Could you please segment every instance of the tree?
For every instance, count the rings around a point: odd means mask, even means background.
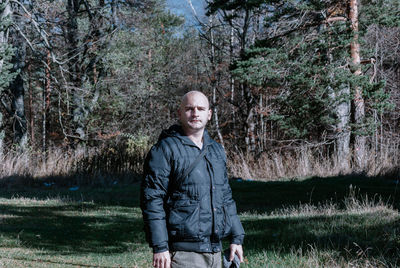
[[[273,141],[286,140],[292,144],[297,142],[328,143],[335,141],[336,156],[344,171],[350,167],[350,134],[353,133],[354,149],[354,160],[362,170],[364,162],[366,136],[373,127],[369,122],[371,115],[365,113],[364,103],[383,107],[387,97],[382,90],[383,83],[370,81],[369,77],[363,73],[362,68],[368,68],[371,62],[365,61],[366,65],[360,66],[360,39],[365,32],[359,30],[357,25],[358,13],[354,12],[357,2],[340,1],[220,1],[210,4],[211,10],[247,10],[246,15],[255,10],[262,13],[258,16],[265,21],[253,45],[245,49],[232,67],[232,71],[241,87],[245,84],[248,94],[242,95],[244,102],[248,104],[247,121],[250,133],[260,133],[253,136],[258,144],[266,142],[264,125],[269,124],[277,130],[270,133],[270,146],[274,146]],[[366,11],[372,4],[363,5]],[[234,16],[225,16],[230,21]],[[389,3],[381,4],[380,8]],[[352,12],[348,13],[349,8]]]
[[[24,84],[22,76],[22,71],[25,64],[26,47],[21,32],[25,25],[25,20],[21,14],[20,9],[21,3],[17,1],[11,2],[7,1],[2,4],[2,23],[5,28],[2,32],[3,47],[6,51],[11,45],[15,48],[15,52],[9,62],[11,67],[10,70],[14,75],[9,77],[7,66],[5,69],[5,75],[8,76],[7,82],[7,86],[2,95],[2,101],[4,108],[12,118],[13,132],[13,143],[15,144],[23,151],[25,150],[27,143],[27,130],[24,106]],[[9,103],[5,100],[7,95]]]
[[[11,6],[9,1],[1,1],[0,4],[0,97],[3,104],[3,95],[5,91],[8,87],[11,81],[14,79],[15,75],[12,71],[12,66],[11,61],[13,53],[12,47],[9,43],[9,28],[11,24]],[[0,158],[3,154],[5,133],[4,128],[4,113],[0,110]]]
[[[266,8],[262,1],[234,1],[219,0],[208,2],[208,15],[211,17],[215,16],[221,22],[219,26],[212,27],[217,28],[220,33],[224,33],[221,37],[222,43],[217,43],[211,38],[204,38],[209,42],[212,49],[219,49],[222,56],[230,55],[230,61],[227,65],[231,65],[236,61],[246,58],[246,50],[252,46],[257,38],[262,13]],[[231,123],[230,128],[236,128],[237,123],[241,125],[237,134],[244,137],[245,147],[248,153],[256,151],[256,127],[258,98],[254,93],[252,89],[247,83],[247,81],[239,79],[235,84],[233,77],[225,83],[218,83],[221,85],[231,85],[226,88],[218,87],[220,93],[230,104],[234,106],[241,119]],[[230,39],[230,43],[225,41]]]
[[[358,16],[359,4],[357,0],[349,0],[349,19],[351,24],[351,28],[353,36],[350,46],[351,56],[351,62],[353,70],[353,74],[356,76],[362,75],[360,55],[359,31],[358,22]],[[362,90],[357,84],[354,88],[353,107],[354,112],[353,113],[354,118],[353,120],[355,124],[361,125],[364,123],[365,115],[365,107],[364,98]],[[366,139],[365,135],[355,135],[354,148],[354,152],[355,164],[357,169],[361,170],[365,167]]]
[[[10,82],[11,109],[11,113],[13,117],[14,143],[18,146],[21,151],[25,151],[28,144],[27,125],[25,114],[25,98],[24,100],[25,93],[23,73],[25,67],[26,53],[26,43],[22,34],[25,29],[26,24],[26,20],[23,15],[24,12],[21,7],[22,3],[18,2],[13,4],[13,26],[11,32],[11,42],[16,49],[12,60],[13,70],[16,74],[15,78]]]

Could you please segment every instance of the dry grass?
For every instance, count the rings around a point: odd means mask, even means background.
[[[260,251],[249,256],[250,267],[361,267],[398,267],[399,262],[398,247],[398,230],[399,212],[390,204],[383,202],[381,198],[371,198],[366,194],[361,194],[358,187],[350,186],[348,194],[339,201],[330,200],[314,203],[302,203],[295,205],[284,206],[263,214],[250,212],[241,213],[247,235],[252,238],[246,244],[247,251],[253,247]],[[296,182],[288,182],[288,187],[295,187]],[[285,195],[281,194],[283,200]]]
[[[305,217],[330,216],[348,214],[354,215],[358,214],[375,213],[386,213],[398,216],[398,211],[394,209],[392,205],[382,200],[382,196],[376,195],[372,198],[366,194],[361,196],[359,192],[359,188],[350,185],[348,193],[343,200],[343,208],[340,207],[338,203],[328,199],[326,202],[316,204],[306,203],[297,205],[287,206],[272,212],[269,216],[282,217]]]
[[[104,184],[111,183],[117,180],[127,180],[134,181],[138,179],[141,172],[144,158],[144,152],[135,153],[131,153],[124,149],[125,148],[113,147],[91,148],[80,148],[73,150],[64,151],[60,149],[51,149],[46,155],[30,152],[21,153],[11,152],[0,157],[0,177],[3,183],[10,183],[13,185],[24,185],[28,182],[40,180],[66,185],[77,184]]]
[[[72,150],[51,149],[45,156],[39,153],[30,152],[20,153],[11,152],[0,157],[0,178],[12,178],[13,184],[23,183],[26,178],[32,179],[55,177],[59,180],[70,181],[72,176],[75,184],[106,184],[116,180],[138,180],[142,171],[143,162],[149,147],[147,143],[138,150],[130,148],[122,143],[96,148],[83,147]],[[345,170],[341,169],[336,157],[332,153],[326,152],[326,148],[318,147],[301,147],[284,151],[274,151],[263,153],[257,156],[234,152],[227,152],[228,158],[228,171],[231,176],[246,179],[270,181],[317,176],[324,177],[350,174],[354,173],[353,169]],[[389,144],[380,147],[380,150],[370,149],[367,153],[367,164],[362,173],[368,176],[382,176],[386,175],[394,179],[399,177],[400,156],[398,146],[394,144]]]
[[[280,180],[283,178],[296,178],[316,176],[323,177],[353,174],[354,173],[362,173],[368,176],[383,176],[388,175],[393,178],[397,178],[400,173],[398,168],[400,165],[400,158],[398,144],[387,144],[377,151],[373,148],[369,149],[366,154],[366,166],[363,170],[355,172],[352,162],[350,169],[346,170],[342,169],[337,157],[333,154],[327,155],[322,148],[311,148],[306,146],[286,151],[263,153],[257,156],[242,154],[244,153],[228,153],[228,168],[231,175],[235,177],[240,177],[244,179],[261,180],[269,181],[272,180]]]

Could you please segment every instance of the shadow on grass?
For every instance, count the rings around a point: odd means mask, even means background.
[[[39,177],[26,176],[22,175],[17,175],[4,177],[0,177],[0,186],[2,190],[6,189],[16,191],[26,190],[31,191],[37,189],[43,189],[49,187],[59,189],[79,186],[80,187],[103,188],[108,188],[115,185],[129,185],[141,182],[142,174],[135,172],[108,173],[99,171],[100,172],[93,172],[89,173],[85,172],[78,172],[67,175],[63,175]]]
[[[31,247],[55,251],[61,254],[94,253],[110,254],[124,252],[146,244],[142,230],[143,226],[139,209],[139,183],[127,185],[109,185],[105,187],[95,187],[85,186],[76,191],[70,191],[66,188],[45,187],[41,184],[32,187],[0,189],[0,197],[7,199],[14,197],[32,198],[36,200],[44,200],[61,197],[66,199],[65,205],[43,206],[4,204],[0,206],[0,214],[4,217],[0,225],[0,234],[3,238],[21,244],[13,246]],[[400,229],[399,219],[387,217],[387,220],[375,221],[379,214],[366,215],[350,215],[295,217],[271,217],[258,219],[244,218],[243,223],[246,232],[245,249],[247,253],[278,249],[284,252],[296,248],[312,247],[317,249],[338,250],[342,256],[357,256],[360,252],[374,256],[382,255],[391,259],[399,255],[400,240],[398,236]],[[269,213],[289,206],[308,203],[316,205],[328,202],[335,204],[339,207],[343,207],[345,198],[348,194],[350,185],[358,190],[358,197],[362,199],[366,194],[370,197],[382,197],[383,201],[398,209],[400,201],[396,182],[388,179],[369,178],[360,176],[340,176],[329,178],[313,178],[297,181],[264,182],[232,181],[231,184],[239,212]]]
[[[100,183],[78,183],[78,180],[73,176],[69,177],[59,176],[55,176],[35,179],[28,176],[24,182],[24,177],[15,177],[20,181],[7,184],[7,181],[14,177],[0,178],[0,197],[8,199],[13,198],[29,198],[37,200],[60,199],[65,199],[70,201],[87,202],[92,202],[103,205],[114,205],[130,207],[139,207],[139,193],[140,183],[138,179],[138,174],[134,173],[132,174],[126,174],[114,175]]]
[[[143,226],[141,219],[137,216],[138,212],[137,209],[124,209],[112,207],[102,207],[95,204],[87,204],[83,203],[78,205],[36,206],[26,206],[0,205],[0,213],[3,217],[0,230],[3,241],[9,240],[10,246],[34,248],[43,249],[47,251],[56,251],[61,254],[94,253],[111,254],[125,252],[128,250],[134,250],[134,244],[145,244],[144,236],[141,231]]]
[[[281,208],[301,204],[308,204],[317,205],[329,202],[340,207],[344,206],[345,197],[349,195],[350,185],[356,192],[357,198],[362,199],[367,195],[370,198],[382,198],[383,201],[397,209],[400,209],[400,183],[395,180],[386,179],[361,176],[349,176],[351,175],[325,178],[315,177],[298,181],[294,180],[270,182],[242,181],[232,181],[231,185],[239,212],[245,212],[268,213]]]
[[[0,198],[4,199],[0,206],[0,236],[2,240],[1,247],[20,247],[41,249],[67,255],[86,253],[112,254],[135,250],[136,247],[142,247],[145,243],[144,233],[142,232],[143,226],[139,206],[139,183],[133,183],[124,185],[120,182],[101,186],[84,185],[70,189],[74,183],[62,185],[57,184],[46,187],[43,182],[57,181],[58,178],[48,178],[35,180],[33,184],[22,186],[18,183],[12,187],[3,187],[0,191]]]
[[[400,265],[400,242],[398,234],[400,230],[400,223],[399,219],[384,219],[376,220],[376,217],[383,216],[372,212],[371,214],[359,215],[316,216],[285,218],[276,218],[252,220],[245,220],[242,222],[246,231],[245,244],[244,248],[248,254],[253,254],[264,250],[271,251],[280,252],[280,255],[289,254],[301,250],[302,255],[309,251],[313,254],[316,250],[320,253],[324,251],[333,252],[331,257],[340,256],[346,260],[356,260],[362,258],[372,258],[384,260],[389,265]]]
[[[400,265],[400,220],[397,212],[393,217],[390,210],[383,211],[337,214],[333,215],[297,216],[271,216],[259,219],[245,218],[242,222],[246,232],[245,243],[245,250],[251,254],[265,250],[278,252],[282,255],[294,253],[293,251],[300,250],[304,253],[309,250],[326,251],[332,251],[347,260],[372,257],[385,260],[391,265]],[[302,204],[310,204],[319,208],[324,204],[332,204],[338,208],[345,208],[345,198],[349,196],[350,186],[356,193],[351,197],[359,200],[361,204],[366,198],[373,203],[380,200],[389,207],[393,207],[397,211],[400,207],[400,188],[397,181],[388,179],[376,178],[370,178],[362,176],[339,176],[328,178],[320,178],[316,177],[299,181],[262,182],[234,181],[231,184],[237,202],[238,210],[243,213],[259,214],[276,212],[284,208],[296,207]]]

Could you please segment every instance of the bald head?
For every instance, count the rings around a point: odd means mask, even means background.
[[[196,91],[190,91],[183,96],[181,102],[178,112],[179,118],[182,126],[186,134],[188,134],[200,131],[201,134],[207,123],[211,118],[212,113],[209,107],[209,102],[206,96],[202,92]]]
[[[196,99],[196,100],[204,102],[205,105],[206,103],[206,108],[209,109],[209,103],[208,99],[202,92],[198,91],[191,91],[189,92],[188,92],[182,97],[180,107],[184,107],[190,99]]]

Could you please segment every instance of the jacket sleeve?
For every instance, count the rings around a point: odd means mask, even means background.
[[[227,207],[227,212],[231,220],[232,227],[231,228],[231,232],[230,243],[233,244],[237,244],[242,245],[243,243],[245,234],[244,229],[237,214],[237,211],[236,204],[232,197],[232,191],[230,186],[229,183],[227,173],[226,166],[225,164],[224,177],[225,184],[224,187],[224,203]],[[226,164],[226,156],[224,152],[224,158]]]
[[[166,221],[166,214],[164,208],[164,201],[167,194],[169,178],[171,168],[169,158],[165,151],[159,143],[158,145],[153,146],[146,158],[144,166],[144,171],[141,189],[140,203],[144,222],[144,227],[146,235],[146,239],[152,248],[154,253],[163,252],[169,250],[168,245],[168,235]]]

